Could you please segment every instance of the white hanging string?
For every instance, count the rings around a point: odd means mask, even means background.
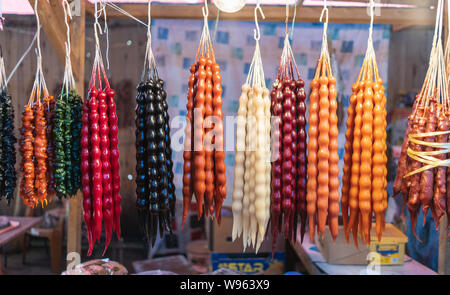
[[[102,0],[100,0],[101,7],[101,11],[103,11],[104,19],[104,32],[106,35],[107,42],[106,47],[106,56],[107,68],[109,71],[109,48],[110,44],[109,39],[109,30],[107,22],[106,5],[104,1]]]
[[[75,88],[75,83],[72,70],[71,59],[71,52],[70,31],[70,27],[68,21],[68,17],[71,21],[72,17],[70,6],[67,0],[63,0],[62,5],[63,3],[64,19],[66,27],[66,35],[67,39],[65,43],[66,50],[65,65],[65,71],[64,76],[63,85],[66,89],[66,94],[71,89]]]
[[[293,35],[295,22],[297,10],[298,2],[299,4],[300,0],[296,0],[294,8],[294,12],[291,28],[290,33],[290,37],[291,41],[293,39]],[[325,1],[326,3],[326,0]]]
[[[147,30],[147,38],[146,51],[144,61],[144,67],[143,72],[141,78],[142,81],[146,75],[147,76],[147,80],[148,78],[149,80],[151,75],[154,79],[159,79],[156,67],[156,63],[151,47],[151,0],[148,0],[148,9]]]
[[[41,88],[43,91],[44,96],[49,94],[48,93],[48,92],[44,77],[42,70],[42,59],[40,43],[40,29],[41,27],[37,8],[38,6],[38,0],[36,0],[35,3],[34,7],[37,25],[37,49],[36,47],[37,63],[36,74],[32,92],[32,96],[30,98],[29,103],[33,102],[31,101],[32,97],[34,100],[34,96],[37,96],[38,100],[38,103],[41,103],[40,99],[41,93]]]
[[[285,34],[289,33],[288,32],[288,23],[289,13],[289,9],[288,0],[286,0],[286,11],[285,26]]]
[[[200,41],[199,49],[200,49],[197,53],[196,57],[196,61],[198,60],[199,56],[203,55],[204,57],[206,53],[211,53],[211,57],[214,61],[214,55],[210,47],[211,46],[211,41],[208,23],[208,18],[209,12],[207,4],[207,0],[204,1],[204,5],[202,8],[202,12],[204,19],[204,24]]]
[[[33,46],[37,38],[37,30],[29,46],[23,54],[9,75],[6,81],[6,85],[8,84],[10,80],[13,76],[19,67],[22,63],[25,58],[29,53]]]
[[[0,56],[0,90],[2,91],[6,90],[6,78],[4,62],[3,55],[2,53]]]
[[[115,4],[110,2],[105,2],[106,5],[125,15],[130,18],[145,26],[147,26],[147,24],[146,24],[129,13],[122,8]]]
[[[3,27],[5,19],[3,16],[3,11],[2,0],[0,0],[0,30],[3,31]]]
[[[328,37],[327,32],[328,28],[329,14],[326,0],[324,0],[324,7],[321,13],[320,20],[320,22],[324,22],[323,32],[322,41],[321,55],[325,56],[328,65],[330,65],[330,58],[328,48]]]
[[[257,85],[261,87],[265,88],[265,82],[264,73],[263,69],[259,43],[260,37],[260,30],[257,15],[258,10],[264,20],[265,16],[260,6],[258,1],[254,11],[255,25],[254,33],[254,37],[256,44],[254,54],[252,61],[250,65],[249,72],[247,78],[246,83],[252,86]]]

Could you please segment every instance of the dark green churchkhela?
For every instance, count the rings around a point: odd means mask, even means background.
[[[75,89],[70,89],[68,92],[63,86],[63,90],[56,103],[55,110],[53,137],[55,148],[55,170],[56,192],[58,197],[74,196],[81,187],[81,163],[80,159],[81,145],[81,125],[82,103],[81,97],[77,93]]]
[[[14,110],[11,103],[11,96],[8,94],[6,86],[2,86],[0,97],[0,175],[0,200],[5,197],[9,205],[14,197],[14,192],[16,185],[16,169],[15,171],[16,155],[15,144],[17,140],[14,134]]]

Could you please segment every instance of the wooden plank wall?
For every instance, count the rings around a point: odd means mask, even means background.
[[[396,101],[397,95],[401,92],[418,91],[423,83],[428,65],[429,56],[431,48],[431,43],[433,35],[433,29],[430,27],[414,27],[403,30],[391,32],[391,38],[389,51],[388,90],[388,106],[387,104],[388,111],[393,109],[396,105]]]

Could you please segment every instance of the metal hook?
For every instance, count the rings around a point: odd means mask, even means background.
[[[257,42],[260,38],[260,30],[258,21],[257,16],[258,9],[263,19],[265,19],[265,16],[261,7],[258,2],[258,4],[255,8],[254,12],[255,22],[256,29],[254,29],[254,38]]]

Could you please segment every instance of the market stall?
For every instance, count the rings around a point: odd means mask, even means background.
[[[233,12],[202,1],[188,5],[177,3],[115,3],[111,1],[77,1],[29,0],[37,19],[37,57],[35,86],[28,104],[14,102],[18,138],[18,180],[15,198],[32,208],[45,206],[53,199],[67,199],[67,253],[82,253],[90,259],[108,256],[108,247],[120,250],[127,235],[134,231],[150,254],[168,255],[176,250],[189,256],[190,240],[204,240],[217,265],[239,252],[251,260],[253,253],[275,257],[283,251],[284,241],[295,248],[329,234],[332,242],[343,238],[351,249],[381,243],[387,224],[394,222],[392,210],[403,211],[394,204],[393,195],[402,192],[409,210],[406,217],[409,243],[421,242],[422,223],[416,225],[417,204],[432,210],[438,241],[431,249],[438,259],[435,271],[446,273],[448,194],[439,191],[446,187],[447,148],[445,116],[423,126],[408,152],[406,144],[399,155],[398,172],[390,172],[390,162],[398,163],[391,150],[391,134],[386,132],[395,106],[390,96],[401,87],[390,82],[401,68],[391,69],[395,52],[393,33],[419,26],[435,28],[433,41],[422,39],[434,49],[424,55],[430,66],[417,83],[424,84],[418,99],[429,112],[428,117],[447,112],[446,41],[448,24],[444,17],[444,1],[402,1],[398,4],[350,1],[343,7],[331,0],[309,5],[307,1],[274,2],[254,1]],[[41,62],[47,55],[41,51],[53,50],[64,69],[58,78]],[[403,192],[396,183],[406,176],[415,178]],[[222,244],[214,239],[235,241],[226,252],[218,252]],[[410,192],[431,182],[432,192]],[[405,157],[416,167],[404,173]],[[47,39],[40,42],[39,22]],[[229,229],[227,233],[216,235],[221,225]],[[430,135],[442,145],[427,144]],[[407,250],[411,257],[416,248],[408,243]],[[19,87],[14,77],[7,89]],[[55,79],[65,86],[54,91]],[[421,221],[427,219],[428,210],[424,209]],[[434,132],[420,140],[423,132]]]

